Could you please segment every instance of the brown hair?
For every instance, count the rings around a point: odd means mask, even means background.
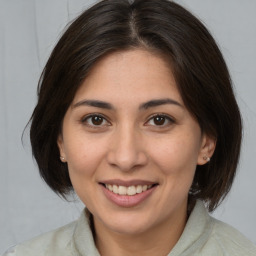
[[[41,176],[54,191],[65,197],[73,188],[69,176],[67,166],[59,161],[59,151],[57,145],[57,137],[61,131],[62,121],[67,110],[70,105],[77,90],[94,64],[105,55],[114,51],[140,47],[152,51],[156,51],[170,59],[172,64],[171,68],[177,83],[180,93],[187,108],[196,119],[205,133],[217,139],[217,143],[214,155],[208,164],[197,167],[190,193],[196,198],[204,200],[208,205],[209,212],[214,210],[230,190],[235,174],[239,158],[240,151],[242,127],[240,113],[233,92],[229,73],[221,53],[212,37],[203,24],[189,12],[179,5],[167,0],[136,0],[132,3],[127,0],[106,0],[98,3],[81,14],[68,28],[55,47],[42,73],[38,87],[38,101],[31,118],[31,128],[30,133],[33,155],[37,162]]]

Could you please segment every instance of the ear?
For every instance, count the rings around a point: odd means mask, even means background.
[[[66,157],[66,155],[64,149],[63,137],[62,134],[59,134],[57,141],[58,149],[59,147],[60,156],[60,160],[63,162],[67,162]]]
[[[216,145],[216,138],[211,137],[205,134],[204,134],[202,138],[202,141],[200,151],[199,151],[197,164],[199,165],[203,165],[210,161],[210,159],[212,156],[214,152]]]

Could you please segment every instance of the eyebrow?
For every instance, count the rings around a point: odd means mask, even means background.
[[[157,99],[151,100],[147,102],[143,103],[139,106],[139,110],[145,110],[149,108],[155,107],[168,104],[171,104],[179,106],[183,108],[183,105],[176,101],[172,99],[168,98],[164,99]],[[103,101],[97,100],[83,100],[78,102],[73,105],[73,108],[76,108],[82,106],[90,106],[104,109],[113,110],[115,109],[113,105],[109,103]]]
[[[81,101],[80,101],[73,105],[73,109],[74,108],[81,106],[90,106],[100,108],[107,109],[111,110],[115,108],[112,105],[112,104],[105,102],[97,100],[83,100]]]
[[[159,99],[151,100],[147,102],[140,105],[139,108],[140,110],[145,109],[152,108],[150,107],[155,107],[168,104],[171,104],[179,106],[183,108],[183,105],[176,101],[172,99],[168,98],[164,99]]]

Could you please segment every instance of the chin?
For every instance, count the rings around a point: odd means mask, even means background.
[[[138,235],[147,232],[150,228],[150,226],[149,225],[145,223],[141,223],[135,222],[133,221],[132,223],[124,222],[113,223],[110,228],[113,232],[125,235]]]
[[[148,215],[144,212],[137,213],[139,212],[135,212],[127,211],[129,212],[124,212],[112,214],[110,216],[104,215],[100,220],[100,225],[106,226],[105,227],[105,229],[112,230],[113,232],[125,235],[137,235],[146,232],[155,226],[154,224],[156,221],[154,216],[146,216]],[[97,222],[97,218],[93,218],[95,219],[93,220]]]

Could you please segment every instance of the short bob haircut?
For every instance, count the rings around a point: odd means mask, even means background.
[[[213,211],[221,202],[230,190],[236,171],[239,159],[242,133],[242,125],[239,109],[233,93],[231,81],[228,70],[222,55],[213,38],[202,23],[188,11],[176,3],[166,0],[102,0],[84,12],[72,22],[55,47],[42,73],[38,87],[38,101],[31,118],[30,136],[33,155],[37,162],[41,176],[53,191],[65,198],[73,190],[68,171],[67,165],[59,160],[59,150],[57,144],[57,138],[61,132],[63,118],[73,99],[76,92],[89,73],[92,67],[102,58],[111,52],[140,48],[156,53],[170,60],[170,68],[173,73],[180,93],[186,107],[198,122],[202,131],[217,141],[215,152],[210,162],[201,166],[197,166],[193,183],[190,192],[190,196],[203,200],[207,205],[209,211]]]

